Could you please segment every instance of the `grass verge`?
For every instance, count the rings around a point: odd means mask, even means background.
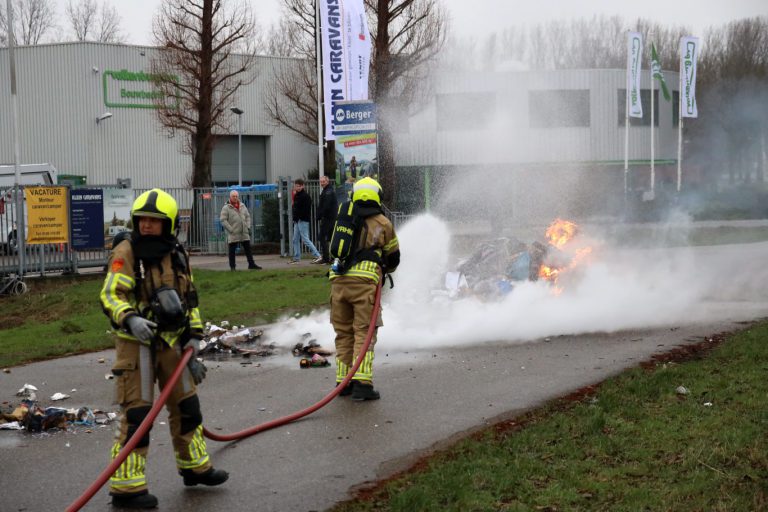
[[[748,511],[768,509],[768,411],[764,405],[768,387],[765,341],[768,337],[768,321],[737,334],[699,346],[697,350],[632,369],[593,388],[477,434],[436,455],[423,460],[413,468],[365,492],[358,499],[335,506],[333,512],[388,511]],[[677,394],[679,385],[688,389],[690,394]]]
[[[31,290],[21,297],[0,297],[0,366],[5,367],[42,359],[113,347],[113,339],[107,332],[109,325],[107,317],[102,313],[98,297],[104,275],[59,277],[26,280]],[[225,319],[234,324],[254,325],[272,322],[282,315],[296,311],[305,312],[327,304],[330,288],[323,267],[297,270],[292,269],[251,272],[221,272],[199,269],[194,272],[204,321],[216,322]]]

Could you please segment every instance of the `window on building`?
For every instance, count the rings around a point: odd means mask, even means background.
[[[533,90],[528,92],[529,114],[529,124],[531,128],[580,127],[590,127],[590,105],[589,90]]]
[[[680,95],[679,91],[672,91],[673,113],[673,127],[679,127],[679,109]]]
[[[496,110],[496,98],[494,92],[479,92],[477,93],[462,93],[440,94],[436,95],[436,113],[437,131],[443,131],[470,130],[481,129],[490,125]]]
[[[651,121],[650,108],[651,98],[650,93],[650,89],[641,89],[641,99],[643,110],[643,118],[630,117],[630,126],[650,126]],[[618,126],[625,126],[626,110],[626,89],[618,89],[617,94],[617,98]],[[654,126],[659,127],[659,90],[654,88]]]

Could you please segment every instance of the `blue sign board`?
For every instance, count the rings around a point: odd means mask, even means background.
[[[103,189],[70,189],[71,247],[76,250],[91,249],[104,248],[104,232]]]
[[[336,102],[332,109],[333,123],[333,135],[344,135],[364,133],[368,133],[376,131],[376,107],[374,102],[365,100],[367,101],[356,101]]]

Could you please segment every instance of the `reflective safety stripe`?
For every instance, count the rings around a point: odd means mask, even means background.
[[[198,308],[193,308],[190,312],[190,329],[203,329],[204,325],[203,324],[200,313]]]
[[[353,378],[354,380],[367,381],[372,382],[374,352],[370,350],[366,352],[360,367]]]
[[[144,486],[146,486],[146,478],[145,474],[146,458],[133,450],[123,462],[110,479],[110,486],[116,489],[129,489]],[[121,443],[115,443],[112,448],[111,453],[112,461],[116,458],[122,448]]]
[[[191,441],[188,447],[188,458],[184,459],[178,451],[176,454],[177,467],[181,469],[192,469],[200,467],[206,464],[209,460],[209,456],[203,434],[203,426],[199,425],[195,430]]]
[[[344,363],[337,357],[336,360],[337,369],[336,374],[336,382],[338,383],[342,382],[347,375],[349,371],[350,367]]]
[[[379,282],[379,273],[378,271],[379,267],[377,263],[370,261],[362,261],[352,266],[348,271],[343,274],[336,274],[331,270],[329,274],[329,279],[332,280],[342,275],[347,276],[352,276],[361,277],[372,280],[375,284]]]
[[[105,309],[109,311],[111,319],[115,323],[119,323],[120,315],[128,309],[135,309],[135,305],[120,298],[117,292],[119,288],[125,290],[132,290],[135,285],[135,280],[123,274],[110,272],[105,281],[100,294],[100,300]]]
[[[398,245],[398,241],[397,237],[394,237],[391,241],[384,246],[384,251],[387,252],[393,248],[397,245]]]

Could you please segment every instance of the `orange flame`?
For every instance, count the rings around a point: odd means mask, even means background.
[[[549,243],[554,246],[560,248],[566,243],[574,237],[578,226],[572,222],[564,220],[558,218],[554,220],[546,230],[545,235]]]
[[[592,252],[592,247],[584,247],[575,251],[568,265],[561,267],[552,267],[542,264],[538,271],[539,278],[549,281],[554,287],[554,294],[560,294],[563,289],[556,285],[560,274],[575,267],[588,255]],[[578,225],[570,221],[557,218],[552,222],[545,232],[545,235],[549,244],[559,249],[573,239],[578,229]]]

